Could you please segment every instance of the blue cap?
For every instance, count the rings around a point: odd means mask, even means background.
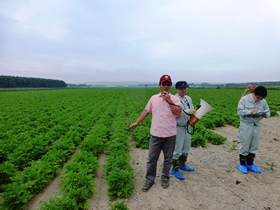
[[[186,88],[189,87],[186,81],[179,81],[175,84],[175,88],[180,88],[178,89],[182,88]]]

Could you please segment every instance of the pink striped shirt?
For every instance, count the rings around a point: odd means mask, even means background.
[[[161,96],[160,92],[159,94],[153,95],[148,102],[145,108],[146,112],[152,113],[152,121],[150,131],[151,135],[162,138],[168,137],[176,135],[176,115],[172,113],[170,106]],[[171,99],[175,105],[181,106],[180,101],[177,97],[171,94],[170,95]]]

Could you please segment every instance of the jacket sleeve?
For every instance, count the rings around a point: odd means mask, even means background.
[[[271,115],[269,107],[265,99],[263,99],[264,107],[263,105],[264,109],[263,107],[264,110],[269,110],[266,114],[266,118],[270,117]]]
[[[237,114],[240,116],[251,115],[252,113],[251,114],[252,109],[250,109],[246,108],[246,104],[247,100],[245,99],[248,97],[242,97],[239,101],[237,110]]]

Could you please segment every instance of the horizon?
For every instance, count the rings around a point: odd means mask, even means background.
[[[77,85],[84,84],[86,85],[99,84],[109,83],[122,84],[128,83],[133,84],[158,84],[158,81],[135,81],[131,80],[131,81],[126,80],[122,81],[116,81],[110,80],[85,82],[72,82],[68,83],[63,80],[63,79],[45,78],[39,77],[25,76],[7,75],[0,75],[1,76],[19,77],[28,78],[46,79],[55,80],[59,80],[63,81],[67,84],[72,84]],[[236,82],[213,82],[215,83],[205,81],[201,82],[191,82],[187,81],[188,84],[204,84],[204,83],[213,85],[218,84],[241,84],[260,83],[267,83],[276,82],[280,82],[280,80],[275,80],[271,81],[254,81]],[[172,80],[172,82],[174,85],[177,81]]]

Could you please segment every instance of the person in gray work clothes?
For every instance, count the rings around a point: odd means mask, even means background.
[[[186,81],[178,81],[175,85],[176,90],[177,94],[175,96],[179,98],[181,103],[182,111],[181,116],[177,117],[176,120],[177,125],[176,126],[177,131],[175,148],[173,154],[173,167],[171,171],[170,170],[170,175],[175,177],[181,180],[184,180],[185,178],[179,170],[179,169],[185,171],[193,171],[196,169],[189,167],[186,163],[187,159],[191,145],[191,135],[192,134],[188,133],[188,126],[187,122],[189,121],[190,117],[190,115],[195,113],[197,111],[195,110],[193,105],[192,100],[189,96],[186,95],[187,91],[188,85]]]
[[[240,172],[246,174],[250,171],[257,173],[261,173],[261,170],[254,164],[254,160],[258,149],[261,131],[260,119],[270,117],[269,107],[265,99],[267,95],[267,90],[264,86],[259,86],[255,88],[253,93],[246,95],[240,99],[238,105],[237,112],[240,117],[240,125],[239,129],[240,137],[240,143],[239,154],[240,164],[238,164],[238,168]]]

